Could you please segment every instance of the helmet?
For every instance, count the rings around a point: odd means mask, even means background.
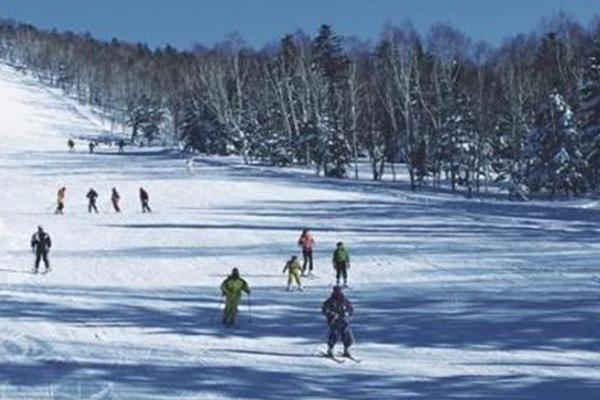
[[[231,275],[231,276],[236,277],[236,278],[240,276],[238,268],[233,268]]]
[[[337,285],[333,287],[333,291],[331,297],[337,300],[343,299],[344,295],[343,294],[342,287],[338,285]]]

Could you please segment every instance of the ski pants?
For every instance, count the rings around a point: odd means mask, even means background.
[[[303,273],[307,270],[307,264],[311,273],[313,270],[313,253],[312,249],[303,249],[303,264],[302,271]]]
[[[119,200],[115,199],[112,199],[112,204],[115,211],[115,212],[119,213],[121,211],[118,202],[119,204]]]
[[[293,281],[295,281],[298,286],[301,286],[300,272],[290,272],[288,276],[288,287],[292,285]]]
[[[56,209],[55,214],[63,214],[64,207],[64,203],[63,202],[59,202]]]
[[[223,318],[224,322],[228,324],[233,324],[238,311],[238,307],[241,299],[241,295],[237,295],[233,294],[234,295],[227,295],[225,303],[225,306]]]
[[[336,281],[339,285],[340,279],[341,278],[343,278],[343,282],[347,284],[347,262],[343,261],[342,262],[338,262],[335,264],[336,276]]]
[[[45,268],[49,268],[49,264],[48,253],[47,251],[36,251],[36,255],[35,262],[34,266],[36,271],[38,270],[39,266],[41,260],[43,260],[45,267]]]
[[[353,343],[353,337],[350,328],[348,324],[345,320],[338,320],[330,325],[328,340],[328,344],[329,348],[333,348],[340,338],[345,348],[349,348]]]
[[[148,212],[152,212],[148,204],[148,200],[142,200],[142,211],[143,213]]]
[[[96,204],[96,200],[90,200],[88,206],[88,211],[90,214],[93,210],[96,213],[98,213],[98,210]]]

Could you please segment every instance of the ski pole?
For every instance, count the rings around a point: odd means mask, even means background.
[[[225,297],[221,297],[221,299],[217,307],[210,320],[210,323],[214,323],[215,322],[216,318],[220,311],[225,301]]]
[[[251,296],[249,292],[248,294],[248,307],[249,323],[253,322],[252,321],[251,303]]]

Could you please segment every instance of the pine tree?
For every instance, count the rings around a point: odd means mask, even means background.
[[[219,122],[215,115],[206,108],[201,106],[197,107],[193,102],[189,101],[183,105],[183,115],[179,125],[180,138],[184,143],[186,150],[193,150],[208,154],[227,154],[227,137],[225,128],[223,124]]]
[[[304,129],[314,136],[316,141],[314,160],[318,163],[318,168],[322,168],[326,176],[341,177],[346,176],[346,169],[352,158],[352,151],[348,140],[345,136],[340,99],[344,94],[348,80],[348,71],[349,61],[343,52],[341,40],[328,25],[322,25],[317,36],[314,40],[312,52],[313,58],[313,67],[325,80],[327,84],[327,92],[324,103],[321,107],[319,114],[312,116],[314,120],[305,125]]]
[[[566,194],[572,193],[576,195],[586,189],[586,183],[584,176],[586,165],[581,152],[581,136],[577,129],[574,114],[562,96],[555,91],[548,97],[548,101],[542,107],[536,118],[535,124],[528,136],[525,144],[528,160],[527,170],[524,175],[529,189],[535,192],[547,190],[554,196],[557,191],[564,190]]]
[[[467,97],[461,93],[457,93],[448,116],[444,120],[441,131],[438,156],[442,162],[442,167],[449,173],[451,182],[452,190],[455,190],[457,184],[465,185],[471,191],[471,181],[475,166],[475,138],[476,134],[475,129],[475,120]]]
[[[126,124],[132,127],[132,134],[131,139],[133,143],[138,139],[138,135],[141,133],[148,143],[153,141],[158,138],[160,131],[160,126],[164,119],[164,111],[160,105],[160,102],[152,99],[146,95],[142,95],[137,101],[129,103],[128,110],[129,117]]]
[[[584,84],[581,90],[582,104],[580,112],[580,117],[582,125],[582,129],[586,146],[585,152],[586,158],[589,164],[588,177],[591,184],[595,187],[599,184],[598,175],[600,172],[600,33],[594,42],[594,46],[587,65],[584,76]]]

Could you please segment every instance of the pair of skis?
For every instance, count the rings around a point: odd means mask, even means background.
[[[51,270],[52,269],[48,268],[43,271],[41,271],[41,272],[35,269],[30,272],[34,275],[38,275],[39,274],[44,275],[48,274]]]
[[[339,353],[335,355],[330,355],[325,352],[320,352],[320,356],[335,362],[339,364],[345,363],[347,359],[348,360],[356,363],[360,363],[362,361],[361,360],[351,355],[344,355],[343,353]]]

